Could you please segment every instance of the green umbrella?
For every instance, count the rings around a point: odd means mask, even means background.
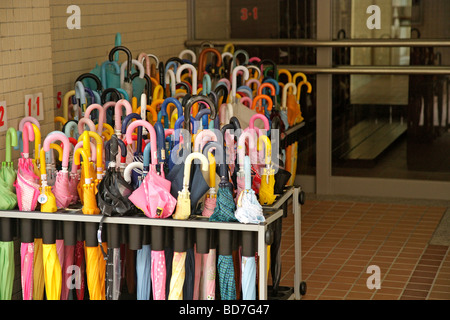
[[[14,261],[14,244],[11,223],[11,219],[7,218],[0,219],[1,234],[0,243],[0,300],[11,300],[15,272]],[[0,210],[9,210],[14,209],[17,205],[17,198],[13,190],[15,189],[13,185],[16,178],[16,174],[11,159],[11,146],[18,146],[17,131],[12,127],[8,129],[6,137],[6,155],[0,171]]]

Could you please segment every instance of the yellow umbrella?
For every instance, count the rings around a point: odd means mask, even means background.
[[[261,176],[261,184],[259,192],[259,201],[261,205],[269,206],[273,204],[276,198],[274,194],[274,187],[275,181],[274,174],[274,170],[271,164],[271,143],[269,138],[265,135],[261,135],[258,140],[258,146],[260,151],[264,144],[265,149],[265,153],[264,157],[266,166],[263,170],[263,174]]]
[[[101,276],[101,271],[104,267],[101,262],[103,256],[100,248],[98,245],[94,246],[88,246],[86,243],[85,248],[86,270],[87,282],[90,298],[92,300],[104,300],[105,296],[104,291],[104,282],[102,285]],[[100,210],[97,206],[95,194],[96,188],[92,180],[90,169],[89,159],[84,147],[76,150],[74,156],[74,165],[80,165],[80,155],[83,159],[83,166],[82,164],[85,180],[82,187],[83,191],[83,197],[84,201],[82,210],[83,214],[99,214]]]
[[[36,250],[35,253],[34,261],[39,265],[41,258],[43,265],[44,283],[47,300],[60,300],[62,280],[62,274],[61,267],[56,248],[56,243],[50,239],[48,244],[44,237],[42,245],[42,252],[40,257],[36,257]],[[41,203],[41,212],[56,212],[57,208],[55,196],[53,194],[50,186],[47,186],[46,177],[46,172],[45,153],[44,149],[41,149],[40,153],[41,189],[41,194],[38,201]],[[41,298],[40,292],[36,292],[36,298]],[[34,284],[40,288],[42,287],[42,283]],[[36,274],[34,274],[34,278],[36,278]]]
[[[80,165],[80,155],[83,159],[83,164],[82,166],[84,174],[84,182],[82,186],[83,194],[83,204],[82,213],[92,215],[101,213],[97,205],[95,193],[96,193],[96,187],[92,180],[90,169],[89,159],[84,147],[76,150],[74,156],[74,165]]]

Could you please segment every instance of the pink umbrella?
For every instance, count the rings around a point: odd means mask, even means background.
[[[29,141],[34,141],[34,131],[30,122],[24,122],[22,137],[23,143],[23,149],[22,158],[19,159],[17,176],[15,184],[19,208],[20,211],[31,211],[35,210],[39,193],[39,177],[34,174],[32,161],[29,157]],[[34,250],[33,223],[29,220],[21,220],[21,279],[23,300],[32,300],[33,294],[33,272]]]
[[[55,184],[52,189],[53,194],[55,195],[57,206],[59,208],[67,208],[70,204],[72,200],[72,196],[69,187],[69,174],[68,169],[70,152],[71,148],[71,144],[67,136],[63,132],[59,131],[53,131],[45,139],[43,144],[43,148],[46,152],[50,151],[50,144],[54,141],[58,140],[62,142],[63,146],[63,155],[62,168],[57,174]]]

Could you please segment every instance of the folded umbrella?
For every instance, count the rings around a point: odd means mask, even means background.
[[[259,200],[262,205],[269,206],[273,204],[276,198],[274,194],[274,186],[275,184],[274,171],[273,167],[271,163],[271,149],[272,151],[270,139],[267,136],[263,135],[258,138],[260,149],[262,149],[264,143],[265,153],[264,160],[266,165],[261,176],[261,186],[259,192]]]
[[[11,223],[11,219],[7,218],[1,218],[0,221],[1,232],[0,245],[0,300],[11,300],[12,294],[15,268],[14,259],[14,248],[13,235]],[[12,210],[17,204],[17,198],[13,190],[13,185],[16,173],[15,173],[11,159],[11,146],[18,146],[18,142],[16,130],[13,128],[9,128],[6,135],[6,149],[5,162],[2,163],[2,168],[0,172],[0,191],[2,195],[0,203],[2,207],[1,210]]]
[[[103,258],[102,253],[97,241],[97,237],[92,235],[91,225],[86,224],[86,241],[85,250],[86,268],[87,282],[90,300],[104,300],[105,298],[102,291],[103,285],[101,280],[102,276],[100,273],[101,265],[99,260]],[[83,185],[84,201],[82,210],[84,214],[99,214],[100,210],[97,206],[95,194],[95,189],[96,189],[91,177],[89,167],[89,160],[85,150],[80,148],[75,151],[74,158],[74,162],[76,165],[80,165],[80,155],[83,159],[83,163],[82,167],[85,172],[85,180]]]
[[[17,177],[15,184],[19,209],[21,211],[32,211],[36,208],[39,195],[39,178],[34,171],[34,166],[29,156],[29,141],[34,141],[34,131],[30,122],[25,122],[22,133],[23,149],[22,158],[19,159]],[[22,294],[23,300],[31,300],[33,293],[33,275],[32,271],[33,265],[34,241],[33,232],[33,221],[26,219],[20,219],[21,257],[21,274]]]
[[[1,192],[0,201],[0,210],[9,210],[14,209],[17,205],[17,197],[15,193],[14,183],[17,177],[11,157],[11,146],[15,147],[18,146],[18,142],[17,133],[15,129],[11,127],[7,130],[6,139],[5,161],[2,162],[2,166],[0,170],[0,188]]]
[[[179,193],[177,200],[177,204],[175,212],[172,218],[179,220],[187,220],[191,213],[191,208],[190,193],[189,189],[190,181],[189,181],[191,173],[191,164],[194,159],[199,159],[202,163],[202,170],[206,172],[209,168],[208,164],[208,160],[202,153],[198,152],[193,152],[187,156],[185,165],[184,170],[183,185],[183,189]]]
[[[222,300],[236,300],[236,288],[234,268],[231,244],[232,244],[231,231],[227,230],[219,230],[219,253],[217,265],[217,270],[219,277],[219,283],[220,295]],[[228,222],[233,222],[237,221],[236,217],[234,216],[235,204],[232,193],[232,184],[229,182],[227,166],[223,158],[220,167],[221,180],[217,194],[217,199],[216,206],[212,215],[209,217],[209,221]]]

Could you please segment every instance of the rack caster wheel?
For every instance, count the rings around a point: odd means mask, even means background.
[[[300,284],[299,289],[301,295],[305,295],[307,290],[307,287],[306,282],[302,281]]]
[[[306,198],[305,200],[306,195],[305,197],[305,193],[304,191],[300,191],[299,193],[298,200],[301,205],[304,205]]]

